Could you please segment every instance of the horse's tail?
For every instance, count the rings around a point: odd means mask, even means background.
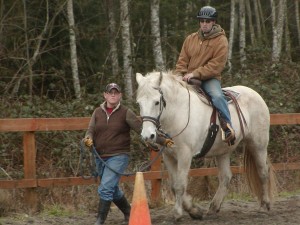
[[[261,203],[263,199],[262,184],[258,174],[258,171],[255,162],[255,160],[251,153],[247,147],[246,148],[244,152],[244,166],[247,180],[250,190],[257,198],[258,202],[260,202]],[[274,198],[277,194],[277,182],[276,175],[274,171],[274,169],[268,157],[266,162],[268,170],[268,194],[270,199],[270,203],[274,202]]]

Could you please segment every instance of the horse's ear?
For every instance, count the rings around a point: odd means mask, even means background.
[[[144,79],[143,75],[140,73],[136,73],[136,80],[138,84],[140,84],[142,80],[143,79]]]

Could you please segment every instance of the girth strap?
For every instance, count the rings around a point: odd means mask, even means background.
[[[201,150],[198,154],[193,157],[196,158],[200,158],[205,156],[211,148],[214,143],[216,137],[219,130],[219,126],[216,123],[217,111],[215,107],[213,107],[213,111],[210,120],[210,125],[207,136]]]

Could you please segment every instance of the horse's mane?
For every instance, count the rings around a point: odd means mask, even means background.
[[[145,83],[138,88],[137,93],[139,96],[144,95],[148,95],[152,93],[153,93],[153,88],[156,88],[160,86],[167,90],[165,91],[168,93],[173,93],[177,86],[179,88],[184,88],[196,93],[192,85],[190,85],[183,81],[181,76],[174,74],[174,72],[170,70],[164,72],[156,71],[150,72],[145,75],[146,81]],[[162,79],[160,84],[159,77],[162,72]]]

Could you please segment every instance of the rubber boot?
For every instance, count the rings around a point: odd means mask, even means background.
[[[95,225],[103,225],[107,217],[108,213],[110,209],[111,203],[111,201],[107,201],[100,198],[98,209],[97,221],[96,221]]]
[[[130,215],[131,207],[127,200],[125,196],[123,195],[120,199],[116,200],[113,201],[115,205],[119,208],[124,215],[124,223],[122,224],[128,224]]]

